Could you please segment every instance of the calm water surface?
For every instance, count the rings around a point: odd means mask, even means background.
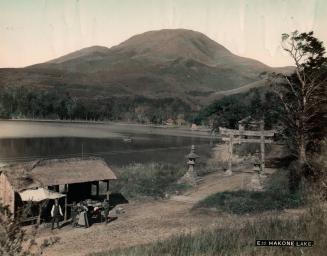
[[[19,136],[19,138],[5,138],[0,139],[0,162],[6,162],[27,161],[42,158],[58,158],[88,156],[90,155],[103,157],[108,164],[115,166],[121,166],[133,163],[159,162],[172,163],[185,163],[185,156],[190,150],[192,143],[196,146],[197,152],[203,160],[210,156],[210,139],[202,137],[176,136],[168,135],[142,133],[139,129],[135,132],[128,128],[128,132],[121,131],[119,132],[115,131],[118,136],[112,136],[101,138],[97,138],[88,135],[96,131],[93,126],[88,127],[86,123],[83,128],[86,132],[78,137],[74,137],[70,135],[63,137],[61,133],[57,138],[52,133],[50,137],[43,136],[39,137],[34,135],[29,137]],[[132,143],[124,142],[123,138],[129,136],[132,138]],[[57,125],[55,124],[46,124],[46,126],[42,125],[47,128]],[[21,131],[24,124],[19,124]],[[15,129],[15,123],[11,128]],[[26,123],[27,129],[30,124]]]

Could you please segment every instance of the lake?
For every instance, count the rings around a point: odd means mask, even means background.
[[[53,122],[11,121],[0,121],[0,162],[11,162],[26,161],[45,158],[59,158],[89,156],[98,156],[104,158],[108,164],[115,166],[121,166],[133,163],[160,162],[181,164],[186,162],[185,157],[190,151],[191,145],[195,145],[197,154],[201,156],[202,162],[210,156],[211,147],[208,132],[194,132],[189,129],[165,128],[156,128],[147,126],[128,124],[106,123],[87,123]],[[133,142],[124,142],[123,138],[131,137]]]

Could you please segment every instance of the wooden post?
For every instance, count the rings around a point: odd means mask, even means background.
[[[239,127],[238,125],[239,131],[238,129],[239,135],[239,139],[238,144],[241,144],[241,139],[244,139],[244,126],[243,125],[239,123]]]
[[[42,204],[40,201],[39,206],[39,212],[37,221],[37,225],[40,225],[41,221],[41,216],[42,208]]]
[[[12,209],[10,209],[12,213],[12,218],[14,219],[16,215],[15,210],[16,212],[15,203],[16,199],[15,194],[15,192],[16,191],[12,190],[12,201],[10,205],[10,208]]]
[[[213,144],[214,131],[211,132],[210,141],[210,146],[214,145]]]
[[[106,196],[107,200],[109,200],[109,180],[107,180],[107,187],[106,191],[107,189]]]
[[[99,180],[96,184],[96,195],[98,199],[99,196],[99,182],[100,182]]]
[[[64,221],[67,221],[67,194],[65,197],[65,204],[64,208],[65,210],[64,217]]]
[[[233,150],[233,139],[234,135],[232,134],[230,134],[229,137],[229,162],[228,171],[229,169],[232,173],[232,166]]]
[[[260,172],[263,173],[265,168],[265,144],[264,127],[264,122],[262,122],[264,121],[260,122],[260,128],[261,132],[260,139],[260,151],[261,155],[260,164]]]

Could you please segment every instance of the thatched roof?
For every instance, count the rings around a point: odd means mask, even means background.
[[[0,172],[4,172],[10,182],[16,191],[19,191],[30,188],[48,186],[68,184],[79,183],[103,180],[110,180],[117,179],[115,175],[108,165],[100,158],[70,158],[68,159],[63,159],[41,160],[25,163],[11,165],[0,168]]]

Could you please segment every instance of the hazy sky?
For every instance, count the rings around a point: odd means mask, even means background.
[[[327,43],[327,0],[0,0],[0,67],[20,67],[46,61],[85,47],[94,45],[113,46],[136,34],[151,30],[167,28],[185,28],[200,31],[238,55],[253,58],[272,66],[281,66],[291,64],[290,59],[280,48],[281,33],[295,30],[304,31],[314,30],[317,37]]]

